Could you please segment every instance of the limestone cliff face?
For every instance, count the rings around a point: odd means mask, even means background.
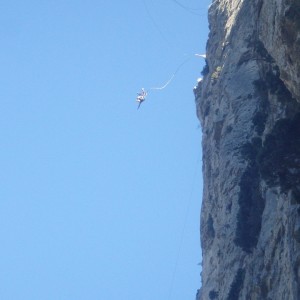
[[[203,255],[202,287],[197,294],[197,300],[220,299],[228,300],[243,299],[254,299],[287,300],[300,299],[300,0],[214,0],[209,10],[210,35],[207,45],[207,65],[203,71],[204,77],[195,90],[197,113],[202,125],[203,135],[203,164],[204,186],[201,216],[201,239]]]

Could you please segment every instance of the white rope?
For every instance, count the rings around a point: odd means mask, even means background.
[[[175,76],[175,72],[174,74],[172,74],[171,78],[161,87],[153,87],[148,90],[161,90],[167,87],[171,82]]]
[[[206,59],[206,54],[195,54],[195,56],[201,57],[205,59]]]
[[[177,73],[183,66],[184,65],[191,59],[191,56],[189,57],[182,62],[177,68],[175,72],[174,72],[170,78],[163,86],[159,87],[153,87],[148,90],[162,90],[168,86],[173,80],[175,77]]]
[[[170,78],[163,86],[159,87],[153,87],[148,90],[162,90],[168,86],[172,81],[176,75],[179,70],[180,70],[182,66],[186,64],[192,57],[193,56],[190,56],[182,62],[177,68],[175,72],[174,72]],[[193,54],[196,56],[201,57],[205,59],[206,59],[206,54]]]

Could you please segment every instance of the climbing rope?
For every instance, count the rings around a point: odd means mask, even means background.
[[[176,0],[172,0],[172,1],[185,10],[190,13],[193,14],[200,16],[202,16],[205,14],[203,13],[201,14],[196,11],[202,11],[207,9],[205,8],[194,8],[187,6]]]
[[[159,33],[161,37],[166,43],[167,44],[170,46],[171,46],[171,44],[163,32],[160,28],[159,26],[152,15],[148,6],[146,0],[143,0],[143,4],[145,8],[145,10],[149,18]]]
[[[180,64],[175,71],[171,76],[170,78],[163,86],[159,87],[153,87],[148,90],[163,90],[165,88],[172,82],[176,75],[179,70],[192,58],[191,56],[189,57],[182,62]]]
[[[167,300],[171,299],[174,287],[174,284],[178,266],[179,261],[182,249],[182,245],[183,245],[186,228],[188,218],[190,210],[190,208],[194,192],[196,180],[196,177],[201,156],[201,153],[199,153],[195,167],[194,173],[193,176],[191,190],[188,198],[186,210],[182,229],[180,239],[177,255],[175,261],[174,269],[172,274],[171,281],[169,289],[168,296]]]
[[[138,110],[140,106],[140,105],[145,101],[149,91],[154,90],[163,90],[175,79],[177,72],[193,57],[191,56],[187,58],[181,63],[180,64],[175,71],[171,76],[166,83],[161,86],[157,87],[150,87],[152,88],[146,89],[142,88],[141,92],[136,94],[138,95],[137,96],[136,100],[138,103]],[[156,22],[150,11],[146,1],[147,0],[143,0],[143,4],[148,15],[150,19],[160,34],[161,36],[168,45],[170,45],[170,44],[167,38]],[[190,12],[194,12],[202,9],[198,8],[193,8],[182,4],[182,3],[177,0],[171,0],[182,8]],[[199,56],[203,58],[207,58],[205,54],[195,54],[195,56]]]

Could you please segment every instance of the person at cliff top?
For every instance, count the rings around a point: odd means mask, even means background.
[[[138,97],[137,95],[136,101],[139,102],[138,108],[138,110],[140,106],[143,101],[145,101],[146,95],[147,97],[147,93],[143,87],[140,93],[137,93]]]

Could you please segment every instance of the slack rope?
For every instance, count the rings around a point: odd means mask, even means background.
[[[161,87],[153,87],[148,90],[162,90],[168,86],[174,78],[175,76],[175,74],[172,74],[171,78]]]
[[[152,15],[148,6],[146,2],[146,0],[143,0],[143,4],[146,12],[151,21],[160,34],[162,38],[166,43],[167,44],[170,46],[171,45],[168,39],[167,39],[165,35],[162,31]]]
[[[159,87],[153,87],[148,90],[163,90],[165,88],[172,82],[176,75],[179,70],[192,58],[191,56],[189,57],[182,62],[177,68],[170,78],[163,86]]]
[[[189,7],[183,4],[176,0],[172,0],[173,2],[188,12],[195,15],[202,16],[205,14],[200,14],[196,11],[202,11],[207,8],[195,8]]]
[[[155,20],[151,12],[147,3],[147,0],[142,0],[145,10],[149,18],[158,31],[163,40],[170,46],[171,46],[171,43],[163,32],[158,24]],[[177,0],[172,0],[172,2],[173,2],[180,7],[185,10],[189,13],[203,17],[204,15],[202,12],[200,15],[199,11],[208,10],[205,8],[194,8],[187,6],[183,4]],[[150,0],[148,1],[152,2]]]

